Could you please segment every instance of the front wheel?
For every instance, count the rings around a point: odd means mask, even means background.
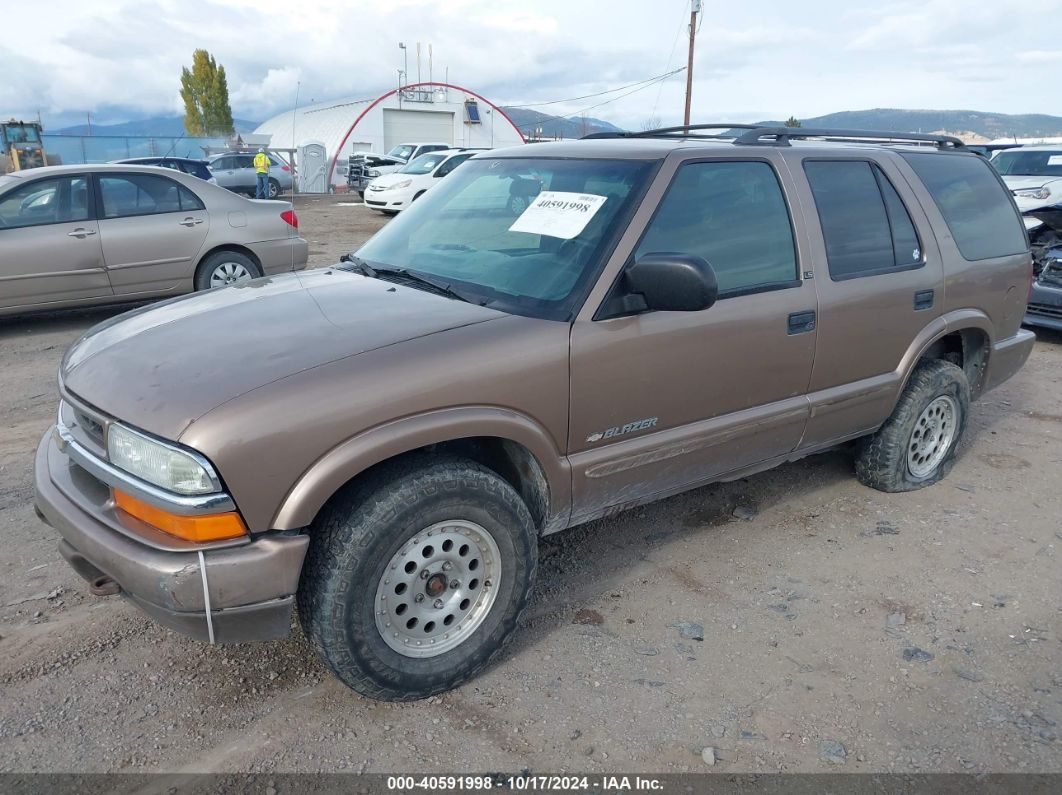
[[[954,364],[941,360],[929,360],[917,365],[891,416],[877,432],[861,440],[856,461],[856,475],[863,484],[884,492],[912,491],[933,484],[946,475],[954,464],[955,454],[965,428],[969,411],[970,389],[964,370]]]
[[[456,687],[492,661],[507,642],[529,601],[537,564],[535,527],[525,504],[511,486],[492,471],[464,459],[441,459],[372,476],[330,504],[310,529],[311,541],[298,599],[304,629],[329,667],[345,684],[364,695],[381,700],[414,700]]]

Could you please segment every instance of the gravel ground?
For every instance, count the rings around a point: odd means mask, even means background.
[[[238,647],[209,647],[163,630],[119,598],[94,598],[56,552],[54,532],[37,521],[32,510],[31,457],[56,405],[55,372],[62,353],[85,329],[119,311],[106,308],[0,321],[0,771],[519,771],[701,771],[712,757],[715,771],[1062,772],[1062,602],[1060,462],[1062,335],[1044,334],[1021,374],[975,404],[962,456],[946,481],[917,493],[889,495],[865,489],[853,479],[850,453],[832,452],[734,483],[705,488],[544,540],[536,599],[507,655],[486,673],[457,691],[411,705],[374,704],[345,689],[322,668],[297,630],[287,641]],[[329,264],[381,226],[383,218],[340,197],[298,200],[313,265]]]

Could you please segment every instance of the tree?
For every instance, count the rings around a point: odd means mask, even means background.
[[[192,69],[183,66],[181,76],[181,94],[185,107],[184,127],[190,136],[218,136],[234,134],[234,127],[228,93],[227,80],[224,67],[217,64],[213,56],[203,49],[196,49],[193,54]]]
[[[641,124],[641,130],[646,131],[660,128],[662,126],[660,118],[658,115],[653,114],[645,118]]]
[[[802,126],[801,122],[793,116],[790,116],[784,123],[784,127],[794,128],[798,128]]]

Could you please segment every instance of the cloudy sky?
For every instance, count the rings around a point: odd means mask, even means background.
[[[293,106],[298,88],[300,104],[343,97],[372,97],[395,85],[403,60],[397,42],[407,42],[411,77],[416,78],[416,42],[423,43],[421,77],[428,78],[427,43],[433,44],[435,79],[449,78],[499,104],[531,104],[578,97],[641,81],[685,65],[689,0],[184,0],[48,0],[42,24],[20,25],[18,34],[0,38],[0,114],[30,117],[40,111],[47,127],[81,122],[89,111],[97,124],[181,112],[178,75],[196,47],[206,47],[227,69],[234,116],[259,121]],[[1062,46],[1048,23],[1062,15],[1062,0],[891,0],[759,0],[753,3],[705,0],[694,69],[694,118],[705,121],[797,117],[876,107],[957,109],[1062,114],[1062,95],[1057,86],[1062,63]],[[681,119],[685,77],[681,74],[643,89],[537,107],[562,116],[583,113],[635,128],[654,116],[664,124]]]

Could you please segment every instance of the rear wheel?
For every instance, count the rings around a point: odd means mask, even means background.
[[[247,281],[262,276],[262,272],[259,266],[249,257],[243,253],[232,251],[220,251],[210,255],[200,264],[195,277],[195,289],[199,291],[216,288]]]
[[[279,183],[277,180],[270,178],[268,182],[268,199],[275,199],[281,194],[281,188]]]
[[[965,428],[969,411],[970,391],[964,371],[954,364],[941,360],[931,360],[920,363],[913,373],[892,415],[878,431],[860,442],[856,465],[857,476],[863,484],[885,492],[910,491],[930,485],[945,476],[954,464],[955,453]]]
[[[508,641],[529,600],[537,563],[535,528],[526,506],[511,486],[493,472],[464,459],[441,459],[379,473],[332,502],[311,529],[311,543],[299,593],[299,612],[305,630],[330,668],[343,682],[364,695],[383,700],[416,700],[458,686],[493,660]]]

